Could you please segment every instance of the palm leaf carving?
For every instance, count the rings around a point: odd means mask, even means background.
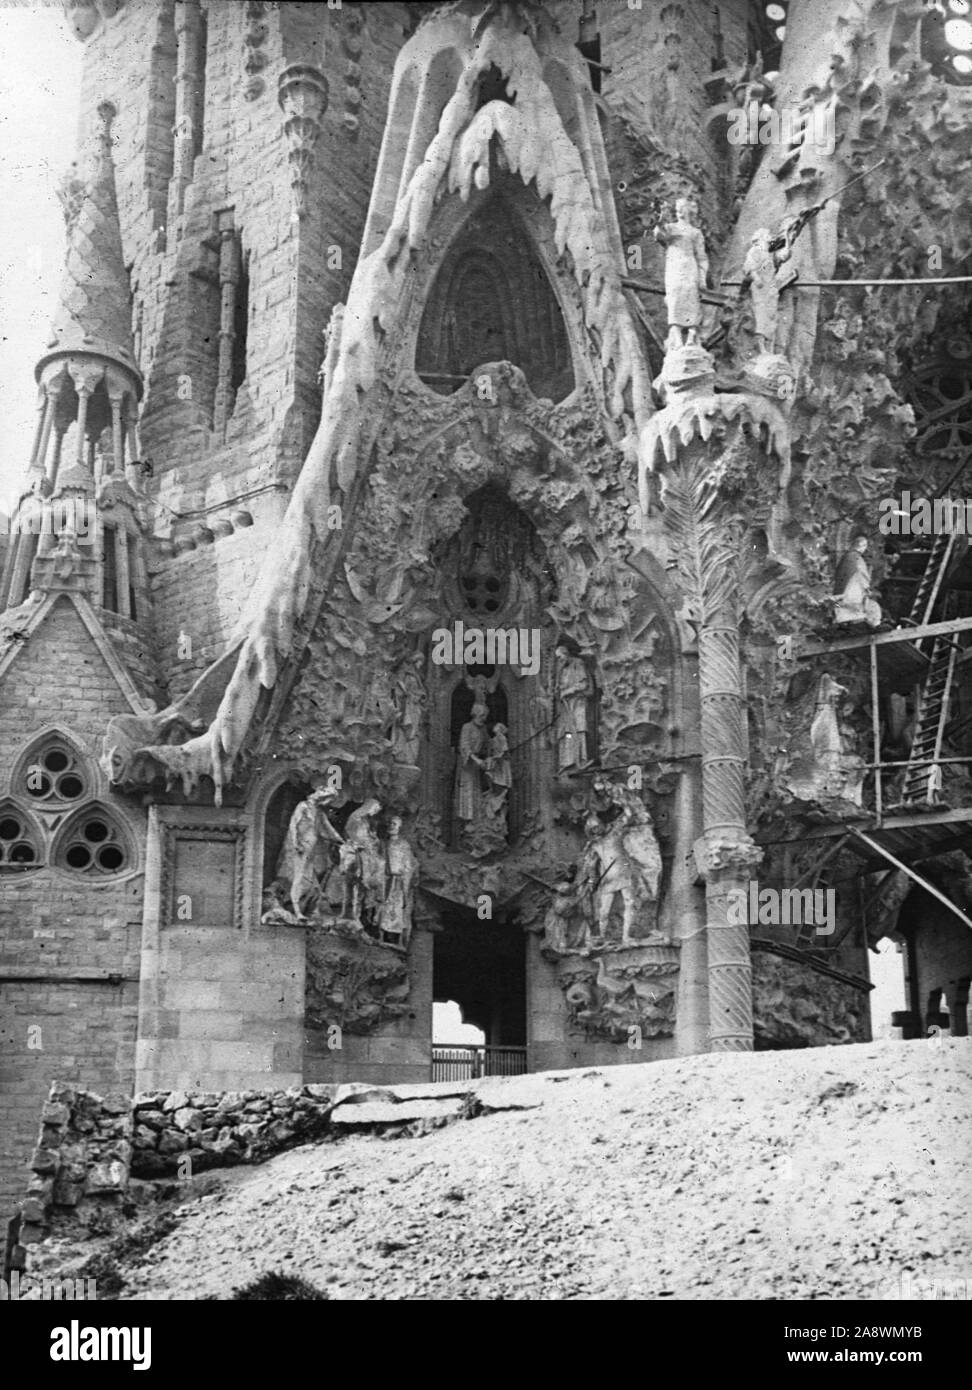
[[[739,576],[741,557],[739,520],[727,505],[719,489],[719,468],[710,461],[689,459],[666,476],[664,505],[675,549],[675,566],[690,598],[696,602],[703,623],[729,620],[732,624],[738,621],[739,595]]]

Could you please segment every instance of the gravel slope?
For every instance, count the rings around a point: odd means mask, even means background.
[[[365,1133],[294,1150],[265,1165],[206,1178],[217,1189],[180,1204],[178,1228],[124,1273],[126,1299],[230,1297],[233,1289],[268,1271],[300,1274],[335,1299],[828,1299],[895,1297],[903,1273],[972,1280],[972,1174],[967,1159],[972,1123],[972,1038],[888,1042],[791,1052],[697,1057],[590,1072],[551,1073],[479,1084],[482,1100],[537,1107],[488,1113],[418,1137],[387,1139]]]

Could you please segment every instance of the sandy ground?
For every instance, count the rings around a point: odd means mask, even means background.
[[[390,1139],[364,1133],[296,1149],[261,1167],[232,1170],[209,1180],[217,1189],[182,1202],[177,1229],[126,1269],[124,1299],[231,1297],[233,1289],[269,1271],[300,1274],[335,1299],[830,1299],[900,1297],[902,1277],[966,1279],[972,1295],[972,1169],[967,1161],[972,1125],[972,1039],[937,1039],[758,1054],[707,1056],[588,1072],[560,1072],[479,1084],[483,1099],[536,1108],[493,1112],[417,1137]]]

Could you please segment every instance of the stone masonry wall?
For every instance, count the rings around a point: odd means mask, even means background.
[[[132,1085],[142,909],[144,812],[108,791],[97,765],[106,720],[130,708],[71,602],[60,600],[0,679],[0,796],[8,792],[15,766],[36,735],[54,724],[64,727],[84,752],[90,793],[116,815],[130,838],[134,859],[128,872],[102,881],[51,866],[0,877],[0,1209],[5,1214],[23,1190],[24,1166],[36,1133],[36,1117],[52,1079],[114,1088]]]

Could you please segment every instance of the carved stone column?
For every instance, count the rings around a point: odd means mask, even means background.
[[[750,396],[715,393],[707,354],[692,347],[668,353],[663,376],[670,403],[650,421],[644,466],[665,464],[663,490],[665,523],[672,542],[674,562],[698,625],[703,833],[695,846],[696,864],[706,883],[706,925],[710,1046],[715,1052],[753,1049],[752,982],[748,923],[729,922],[729,893],[748,893],[749,879],[763,855],[747,833],[745,800],[746,730],[740,655],[741,573],[744,557],[744,525],[736,502],[745,475],[754,475],[761,463],[758,440],[763,425],[777,441],[785,436],[785,423],[776,405]]]
[[[240,276],[240,262],[239,249],[231,211],[218,214],[219,246],[219,277],[221,301],[217,384],[214,409],[214,428],[219,431],[225,428],[233,407],[232,368],[235,339],[235,311],[237,287]]]
[[[294,212],[297,218],[303,218],[307,209],[308,176],[313,162],[313,152],[319,135],[321,119],[328,107],[328,83],[320,69],[307,65],[294,65],[282,72],[279,79],[278,102],[284,114],[284,132],[287,140]]]
[[[176,98],[172,181],[170,187],[168,217],[171,223],[183,210],[186,189],[192,181],[196,142],[195,120],[199,96],[201,17],[199,0],[177,0],[175,7],[175,27],[177,48]]]

